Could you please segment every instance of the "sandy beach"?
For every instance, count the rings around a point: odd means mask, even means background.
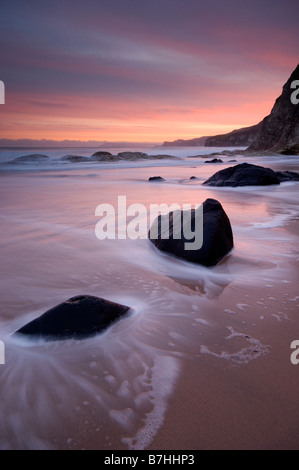
[[[291,342],[297,338],[299,305],[298,288],[298,183],[284,183],[276,187],[212,188],[202,186],[202,182],[215,172],[215,164],[205,164],[203,158],[191,159],[183,157],[178,161],[101,164],[40,168],[19,168],[1,173],[3,237],[1,243],[2,306],[1,337],[6,346],[6,364],[0,368],[1,392],[1,448],[32,449],[143,449],[162,450],[296,448],[299,417],[296,406],[298,379],[297,366],[291,364]],[[152,203],[202,203],[208,196],[221,201],[231,221],[235,245],[231,254],[213,268],[205,268],[158,252],[146,238],[134,240],[98,240],[95,235],[95,208],[102,202],[115,204],[119,194],[126,195],[128,203],[142,202],[147,207]],[[131,307],[133,314],[115,324],[103,334],[90,339],[34,344],[13,339],[12,333],[50,308],[73,296],[83,294],[96,295]],[[279,169],[299,170],[297,158],[255,157],[250,161]],[[149,184],[148,177],[161,174],[166,182]],[[228,167],[225,162],[216,169]]]

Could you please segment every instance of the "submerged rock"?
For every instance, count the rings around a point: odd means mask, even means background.
[[[166,159],[179,160],[179,157],[177,157],[165,154],[149,155],[145,153],[141,152],[133,152],[125,151],[127,152],[122,152],[118,153],[117,158],[119,160],[131,161],[144,160],[161,160]]]
[[[29,155],[18,157],[13,160],[10,162],[9,163],[33,163],[44,163],[49,161],[49,157],[45,155],[41,154],[29,154]]]
[[[203,185],[216,186],[229,186],[233,187],[244,186],[256,185],[260,186],[265,185],[280,184],[279,179],[275,173],[272,169],[266,168],[256,165],[246,163],[242,163],[219,171],[216,173],[203,183]]]
[[[46,340],[83,339],[97,334],[103,331],[110,325],[128,312],[129,307],[122,305],[100,298],[86,295],[82,295],[70,299],[49,310],[39,317],[18,330],[15,334],[25,335],[34,338],[42,338]]]
[[[178,160],[181,158],[172,155],[164,154],[155,154],[157,155],[152,155],[148,156],[148,159],[159,160],[167,159],[174,160]]]
[[[148,181],[153,182],[161,182],[166,180],[163,177],[159,176],[152,176],[154,177],[150,177]]]
[[[89,160],[89,158],[84,156],[70,155],[66,155],[60,158],[61,161],[67,161],[75,163],[84,162],[88,162]]]
[[[290,171],[275,171],[276,175],[278,178],[280,182],[293,181],[299,181],[299,173],[294,172]]]
[[[151,158],[148,155],[148,154],[141,152],[136,152],[124,151],[126,152],[122,152],[118,153],[117,157],[120,159],[128,160],[132,160],[132,161],[140,159],[147,159]]]
[[[153,225],[148,234],[150,241],[160,250],[192,262],[206,266],[214,266],[224,257],[230,252],[233,247],[233,235],[231,225],[229,219],[222,206],[217,200],[211,199],[207,199],[203,204],[203,242],[201,247],[194,250],[186,249],[185,243],[191,243],[195,241],[197,236],[200,237],[200,234],[195,232],[196,227],[195,220],[196,215],[195,209],[191,209],[191,228],[195,235],[193,239],[187,240],[182,229],[183,225],[181,222],[181,231],[180,238],[174,239],[174,211],[164,216],[160,216],[152,223],[158,225],[157,230],[158,237],[153,239]],[[169,238],[165,239],[162,238],[162,230],[161,223],[162,217],[169,219]],[[182,222],[183,211],[179,211]]]
[[[107,151],[99,151],[95,153],[90,157],[90,161],[99,162],[108,162],[117,160],[117,157],[109,152]]]

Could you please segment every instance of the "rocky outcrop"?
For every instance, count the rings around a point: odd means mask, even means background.
[[[207,138],[205,143],[205,147],[234,147],[236,146],[241,147],[243,146],[248,147],[255,139],[260,127],[261,123],[248,127],[235,130],[229,133],[220,135],[212,136]]]
[[[214,163],[212,164],[217,163],[222,163],[224,162],[220,159],[216,158],[213,159],[204,161],[206,162],[204,163]]]
[[[30,154],[24,156],[18,157],[11,161],[6,163],[16,164],[31,163],[46,163],[49,161],[49,157],[45,155],[41,154]]]
[[[299,63],[294,71],[283,87],[282,93],[276,101],[271,111],[270,115],[264,118],[260,125],[259,130],[254,140],[249,147],[248,151],[258,151],[269,150],[286,154],[299,154],[299,104],[292,103],[291,96],[294,91],[291,85],[295,80],[299,80]]]
[[[106,151],[99,151],[95,152],[93,155],[92,153],[92,157],[99,157],[99,158],[107,156],[112,156],[112,154],[110,152]]]
[[[232,187],[245,186],[262,186],[267,185],[280,184],[279,179],[275,173],[272,169],[266,168],[256,165],[246,163],[242,163],[219,171],[203,183],[203,185],[214,186],[228,186]]]
[[[33,338],[41,338],[46,340],[83,339],[87,337],[93,336],[103,331],[114,322],[124,315],[129,311],[129,307],[112,302],[101,298],[86,295],[74,297],[48,311],[39,317],[18,330],[15,334],[22,335]]]
[[[149,232],[148,236],[151,242],[160,250],[191,262],[206,266],[214,266],[230,252],[233,247],[233,237],[231,225],[229,219],[221,205],[217,200],[211,199],[207,199],[203,204],[203,230],[202,245],[196,249],[186,249],[186,243],[196,243],[196,238],[202,235],[196,232],[197,225],[195,220],[197,212],[193,208],[189,213],[191,224],[191,228],[195,238],[189,240],[185,236],[183,228],[183,211],[176,211],[176,216],[174,212],[158,217],[154,222]],[[174,218],[181,217],[181,232],[178,238],[174,233],[176,229],[174,222]],[[162,216],[169,224],[169,234],[168,238],[163,238],[163,227]]]

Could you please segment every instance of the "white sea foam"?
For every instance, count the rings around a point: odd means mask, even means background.
[[[241,348],[239,351],[235,352],[222,351],[221,353],[217,353],[212,351],[207,347],[203,345],[201,347],[201,353],[210,355],[214,357],[228,361],[235,365],[241,366],[268,354],[270,351],[270,345],[264,345],[258,340],[247,335],[243,333],[236,332],[232,327],[227,327],[231,333],[226,339],[229,340],[236,338],[242,338],[248,342],[249,346]]]

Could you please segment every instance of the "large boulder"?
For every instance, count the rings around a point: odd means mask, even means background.
[[[196,241],[196,237],[200,238],[200,234],[195,232],[196,225],[195,222],[196,213],[195,209],[191,209],[190,213],[191,221],[191,228],[195,235],[191,240],[186,239],[183,230],[181,230],[180,238],[174,238],[174,212],[158,217],[153,224],[157,224],[157,238],[153,238],[153,225],[151,228],[148,235],[151,242],[160,250],[192,262],[206,266],[214,266],[230,252],[233,247],[233,235],[231,225],[229,219],[222,206],[217,200],[211,199],[207,199],[203,204],[203,241],[202,246],[197,249],[186,249],[186,243],[191,243]],[[167,239],[163,238],[163,232],[162,217],[169,219],[169,236]],[[183,211],[180,211],[181,223],[183,218]],[[183,227],[183,222],[180,226]]]
[[[233,187],[244,186],[250,186],[254,185],[260,186],[267,185],[280,184],[279,179],[275,173],[272,169],[266,168],[256,165],[246,163],[242,163],[219,171],[216,173],[203,183],[203,185],[214,186],[229,186]]]
[[[81,339],[95,335],[103,331],[110,325],[128,312],[129,307],[122,305],[101,298],[84,295],[72,298],[49,310],[17,331],[16,334],[23,335],[34,338],[42,338],[46,340]]]

